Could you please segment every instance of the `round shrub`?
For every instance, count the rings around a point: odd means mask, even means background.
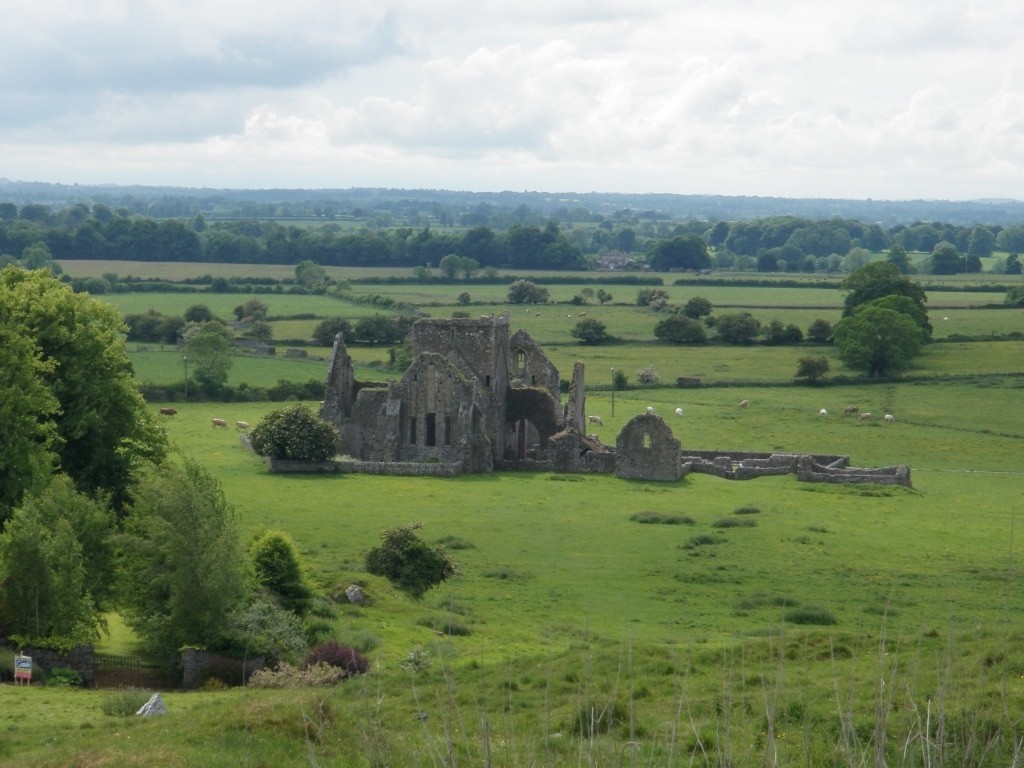
[[[332,641],[328,641],[315,646],[311,650],[306,662],[307,667],[312,667],[318,664],[326,664],[344,670],[348,676],[366,673],[369,669],[369,662],[364,656],[350,646],[340,644]]]
[[[298,405],[275,410],[264,417],[250,433],[250,441],[253,448],[259,455],[275,459],[314,461],[324,461],[334,456],[339,436],[337,430],[333,425],[320,419],[306,406]]]

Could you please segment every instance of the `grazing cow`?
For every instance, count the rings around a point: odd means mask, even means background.
[[[646,409],[646,413],[649,415],[653,415],[655,414],[655,410],[652,406],[647,406]]]
[[[819,411],[819,415],[822,416],[826,416],[828,412],[825,408],[821,408]]]
[[[858,418],[859,421],[863,422],[867,421],[871,419],[872,415],[869,411],[866,413],[860,414]]]
[[[848,405],[844,410],[844,415],[850,415],[858,413],[859,409],[857,405]]]
[[[245,431],[249,429],[249,423],[245,421],[236,421],[236,429],[240,431]]]
[[[588,417],[588,423],[596,424],[602,426],[603,426],[603,421],[601,417],[596,415],[592,415]]]
[[[677,417],[681,417],[685,414],[683,408],[680,407],[675,409],[675,414]]]
[[[744,409],[748,408],[749,406],[749,401],[745,399],[738,403],[738,407]]]
[[[227,424],[226,420],[219,418],[212,418],[212,428],[227,428]]]
[[[163,416],[175,416],[178,412],[176,408],[170,407],[163,407],[159,409],[159,414]]]
[[[896,420],[894,415],[890,414],[885,414],[884,417],[884,421],[887,423],[891,423],[889,424],[895,423]]]

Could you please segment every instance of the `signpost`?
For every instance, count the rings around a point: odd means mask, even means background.
[[[15,665],[14,676],[16,685],[30,685],[32,674],[32,661],[31,657],[20,655],[15,656]]]

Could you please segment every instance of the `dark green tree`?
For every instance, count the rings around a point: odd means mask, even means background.
[[[24,508],[16,509],[0,537],[0,583],[5,584],[0,599],[0,612],[6,632],[10,635],[20,635],[25,642],[44,639],[59,639],[76,643],[89,643],[98,639],[104,621],[89,590],[81,547],[68,520],[59,518],[49,524],[40,516]]]
[[[936,245],[931,254],[931,273],[937,275],[950,275],[963,273],[965,269],[965,261],[959,254],[954,244],[943,241]]]
[[[314,329],[312,336],[317,343],[324,346],[332,346],[335,338],[338,333],[342,334],[344,338],[352,339],[352,324],[347,320],[340,317],[332,317],[320,321]]]
[[[833,338],[841,360],[850,368],[864,372],[873,378],[897,373],[907,368],[925,340],[925,336],[919,325],[908,315],[886,308],[869,304],[857,309],[852,316],[844,318],[834,327]]]
[[[655,337],[663,341],[680,344],[704,344],[707,340],[706,332],[702,323],[685,315],[680,312],[676,312],[660,321],[655,325],[654,332]]]
[[[507,301],[512,304],[538,304],[547,303],[549,297],[549,293],[547,287],[539,286],[528,280],[517,280],[510,284],[507,294]]]
[[[983,258],[992,256],[995,250],[996,238],[990,229],[982,225],[973,227],[968,240],[967,255],[979,257]]]
[[[204,323],[212,321],[216,319],[213,313],[206,304],[193,304],[188,307],[184,313],[184,317],[187,322],[194,323]]]
[[[682,309],[682,314],[689,318],[698,319],[710,315],[712,311],[712,305],[709,299],[699,296],[692,296],[684,305]]]
[[[596,293],[596,297],[599,303],[602,307],[604,304],[613,300],[613,296],[608,292],[602,288],[599,288]]]
[[[893,295],[907,296],[924,310],[926,302],[926,296],[922,287],[901,273],[896,265],[883,261],[874,261],[854,271],[841,283],[841,290],[848,292],[844,300],[843,317],[849,317],[857,307],[884,296]]]
[[[296,405],[275,410],[265,416],[250,432],[250,441],[253,449],[257,454],[271,458],[308,461],[324,461],[335,455],[339,435],[336,428],[316,415],[305,405]]]
[[[368,573],[385,577],[399,588],[418,599],[430,588],[456,575],[459,570],[442,546],[431,547],[417,536],[416,531],[423,526],[419,523],[412,523],[386,530],[381,534],[382,544],[366,553],[365,563]]]
[[[195,378],[206,391],[213,393],[220,391],[226,383],[233,363],[234,350],[229,331],[221,324],[215,321],[204,324],[195,334],[189,334],[186,350],[189,361],[194,364]]]
[[[296,546],[285,532],[272,530],[259,533],[248,547],[256,582],[273,597],[282,607],[299,615],[303,615],[308,608],[309,601],[313,593],[308,584]]]
[[[326,270],[319,264],[313,260],[305,259],[297,264],[295,268],[295,280],[297,284],[309,290],[316,290],[326,285],[328,281]]]
[[[0,388],[15,386],[24,389],[20,395],[0,399],[0,421],[12,429],[0,438],[0,460],[11,446],[26,446],[26,439],[53,448],[57,460],[54,467],[68,475],[80,491],[90,494],[98,491],[109,493],[116,510],[126,501],[136,467],[148,460],[159,460],[165,453],[167,444],[139,391],[124,345],[124,327],[115,308],[74,291],[45,270],[27,271],[10,266],[0,272],[0,350],[0,359],[20,364],[17,371],[0,367]],[[31,449],[8,465],[24,481],[28,467],[40,468],[45,461],[39,449]],[[18,403],[37,403],[41,409],[30,421],[18,416]],[[11,491],[0,491],[0,497],[16,498],[17,486]],[[47,442],[51,429],[56,431],[56,440]],[[9,469],[0,464],[0,473]]]
[[[717,316],[714,327],[718,338],[729,344],[746,345],[752,345],[761,332],[761,323],[748,312],[725,314]]]
[[[214,646],[222,642],[229,630],[227,618],[242,605],[246,596],[245,561],[237,530],[237,519],[217,480],[190,459],[184,458],[179,462],[162,464],[141,475],[122,533],[117,539],[119,552],[119,589],[121,613],[127,623],[145,643],[148,650],[158,653],[174,653],[185,645]]]
[[[611,340],[611,336],[608,332],[604,323],[594,318],[583,318],[577,322],[575,326],[570,330],[570,334],[582,344],[589,345],[597,345]]]
[[[799,359],[796,374],[796,378],[805,380],[810,384],[816,384],[827,374],[830,369],[829,361],[824,357],[821,356],[817,357],[803,357]]]
[[[902,246],[898,244],[893,244],[889,250],[888,254],[887,261],[898,269],[900,273],[905,275],[910,273],[911,267],[907,250]]]
[[[823,344],[827,343],[831,340],[832,334],[832,325],[828,320],[822,319],[815,319],[808,328],[806,336],[808,340],[816,343]]]
[[[660,240],[653,245],[649,254],[649,262],[652,269],[660,271],[710,269],[711,263],[706,244],[702,238],[695,235],[682,235],[666,240]]]

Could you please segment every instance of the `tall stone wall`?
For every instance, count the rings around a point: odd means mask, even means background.
[[[657,481],[678,481],[682,476],[680,441],[673,436],[672,431],[663,418],[654,414],[641,414],[630,420],[616,438],[616,451],[615,474],[621,478]]]

